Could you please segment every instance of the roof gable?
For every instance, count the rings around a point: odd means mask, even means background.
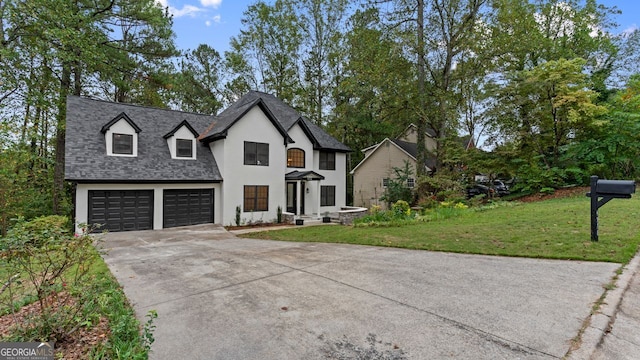
[[[283,137],[285,144],[293,142],[286,131],[280,123],[277,118],[266,104],[262,98],[258,98],[248,102],[243,102],[240,100],[215,117],[214,122],[200,135],[198,139],[206,143],[220,139],[226,138],[229,129],[255,107],[259,107],[269,120]]]
[[[397,139],[393,139],[385,138],[384,140],[377,144],[373,146],[374,148],[361,162],[357,164],[351,172],[352,174],[362,165],[368,160],[373,157],[375,153],[383,144],[388,143],[393,145],[412,159],[412,160],[417,161],[417,144]],[[435,159],[431,156],[425,159],[425,165],[429,171],[434,168],[435,164]],[[365,149],[371,149],[371,146]],[[399,167],[402,164],[398,164]]]
[[[195,138],[197,138],[199,134],[198,133],[189,123],[186,119],[185,119],[168,133],[163,136],[164,139],[167,139],[175,134],[180,128],[184,126],[185,127],[193,134]]]
[[[125,120],[135,131],[136,133],[140,133],[141,129],[133,122],[125,112],[122,112],[105,124],[101,129],[101,133],[106,133],[110,128],[112,126],[121,120]]]
[[[400,146],[394,141],[388,138],[385,138],[385,139],[376,145],[375,146],[375,147],[368,156],[364,158],[361,162],[356,165],[351,172],[352,174],[366,162],[371,158],[372,158],[375,153],[382,145],[386,143],[391,144],[397,148],[408,156],[415,161],[416,157],[402,147]]]
[[[351,149],[330,135],[322,129],[304,117],[302,117],[296,122],[300,125],[304,132],[313,144],[315,150],[326,150],[340,152],[351,152]]]
[[[250,110],[255,106],[260,106],[267,115],[271,116],[271,120],[278,124],[275,126],[285,131],[288,142],[294,142],[287,134],[296,124],[300,124],[305,134],[313,144],[314,149],[338,151],[341,152],[350,152],[351,149],[337,140],[307,119],[302,116],[299,112],[276,97],[270,94],[256,91],[250,91],[218,115],[210,126],[199,138],[206,142],[214,141],[218,139],[225,138],[229,128]]]
[[[409,139],[409,135],[412,133],[416,133],[416,137],[418,128],[414,123],[410,123],[400,135],[395,138],[400,139]],[[435,138],[436,136],[435,132],[431,129],[427,128],[425,131],[425,135],[426,135],[431,138]]]

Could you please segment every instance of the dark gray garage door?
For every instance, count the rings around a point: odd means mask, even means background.
[[[147,230],[153,228],[153,190],[114,190],[100,191],[94,190],[89,192],[89,207],[88,221],[90,225],[97,224],[104,225],[99,230],[105,229],[112,232],[138,230]]]
[[[209,223],[213,223],[213,204],[214,198],[213,189],[173,189],[171,190],[164,190],[163,205],[163,228]]]

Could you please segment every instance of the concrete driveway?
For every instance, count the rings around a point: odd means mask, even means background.
[[[113,233],[105,235],[105,247],[110,248],[106,260],[142,320],[149,310],[156,309],[159,315],[150,359],[544,359],[563,358],[594,303],[603,294],[603,285],[610,281],[619,265],[606,263],[542,260],[454,254],[349,245],[278,242],[237,238],[220,227],[205,225],[156,231]]]

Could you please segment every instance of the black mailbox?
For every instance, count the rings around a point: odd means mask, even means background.
[[[599,196],[616,197],[622,197],[627,198],[631,196],[631,194],[635,193],[635,182],[630,180],[597,180],[596,188],[596,192]]]
[[[597,176],[591,176],[590,182],[591,186],[591,191],[585,195],[591,198],[591,239],[594,241],[598,241],[598,209],[611,200],[615,198],[623,198],[627,199],[631,198],[631,194],[635,193],[635,182],[630,180],[599,180]]]

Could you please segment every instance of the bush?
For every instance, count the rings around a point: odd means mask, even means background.
[[[401,200],[397,200],[392,206],[392,210],[394,218],[401,218],[412,215],[411,214],[411,210],[409,205],[407,201]]]
[[[432,176],[424,176],[419,179],[417,189],[417,194],[419,199],[419,203],[429,202],[429,199],[437,201],[444,201],[452,197],[460,198],[464,196],[464,189],[460,182],[453,179],[445,175],[439,174]]]
[[[426,222],[445,219],[458,216],[468,209],[467,205],[461,202],[456,201],[439,203],[435,208],[423,210],[420,214],[410,208],[407,202],[400,200],[393,204],[391,210],[381,211],[377,207],[372,208],[367,216],[354,220],[354,226],[358,227],[371,226],[400,226],[414,224],[420,222]]]
[[[402,200],[408,203],[412,203],[414,200],[414,194],[412,189],[407,186],[409,178],[414,174],[408,161],[405,161],[403,168],[394,167],[395,179],[389,179],[385,192],[381,199],[390,205],[393,204],[399,200]]]
[[[9,311],[15,313],[19,308],[14,304],[24,304],[24,297],[35,296],[40,309],[24,322],[16,325],[15,334],[20,337],[20,341],[38,341],[45,338],[51,341],[60,341],[82,324],[90,321],[83,313],[83,305],[88,299],[84,295],[90,286],[89,272],[93,263],[99,256],[93,245],[93,238],[86,234],[74,236],[68,218],[60,216],[48,216],[29,221],[19,220],[3,240],[3,245],[0,251],[0,258],[4,263],[6,273],[13,281],[2,282],[8,284],[4,289],[8,295],[1,297]]]

